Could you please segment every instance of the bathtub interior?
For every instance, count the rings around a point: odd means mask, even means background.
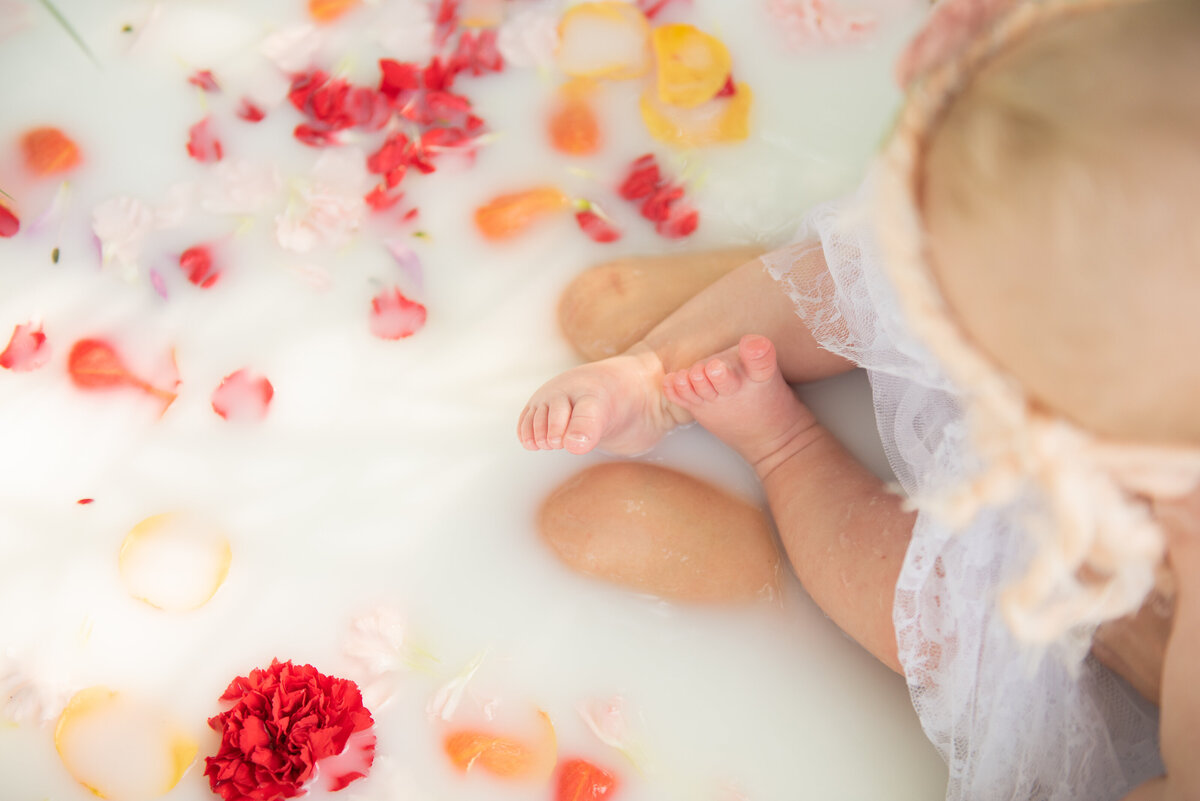
[[[515,439],[516,416],[532,389],[577,361],[556,328],[556,296],[586,265],[618,256],[785,240],[807,206],[853,187],[883,135],[898,100],[888,66],[922,11],[885,0],[858,9],[878,16],[878,28],[852,43],[790,42],[764,2],[681,1],[666,13],[721,37],[733,54],[736,76],[756,93],[749,140],[679,152],[650,139],[637,113],[638,82],[607,83],[598,99],[606,141],[599,155],[576,159],[552,151],[544,133],[547,106],[560,77],[553,69],[509,64],[503,72],[460,81],[491,133],[474,161],[448,156],[436,172],[408,183],[404,203],[421,209],[416,221],[401,222],[399,211],[365,216],[358,231],[300,254],[280,246],[275,218],[297,202],[314,173],[357,176],[375,138],[356,134],[340,147],[311,149],[291,136],[300,117],[281,97],[279,70],[260,52],[263,39],[307,21],[301,0],[118,0],[56,4],[91,52],[86,54],[38,1],[0,2],[0,71],[6,78],[0,120],[0,184],[21,216],[22,232],[0,242],[0,329],[41,320],[51,352],[47,364],[31,372],[0,371],[0,438],[6,455],[0,487],[0,680],[35,711],[0,695],[0,785],[5,799],[88,799],[54,748],[57,710],[79,688],[105,686],[172,720],[199,748],[197,759],[165,798],[194,801],[213,797],[202,770],[218,739],[206,724],[229,680],[279,657],[352,679],[360,667],[346,653],[355,620],[381,620],[405,655],[367,693],[379,742],[370,774],[330,797],[345,799],[552,798],[551,782],[515,783],[453,768],[441,749],[447,732],[464,723],[525,728],[539,708],[554,721],[560,759],[583,757],[617,774],[621,799],[927,799],[941,794],[946,774],[912,712],[904,684],[843,636],[791,580],[777,601],[739,608],[687,607],[573,575],[540,545],[533,523],[540,498],[577,471],[608,457],[524,452]],[[192,611],[163,611],[130,597],[118,553],[139,520],[178,513],[221,532],[229,544],[229,571],[212,599]],[[506,242],[486,242],[472,226],[473,209],[499,194],[539,184],[602,201],[625,235],[612,245],[590,242],[567,213]],[[612,188],[633,158],[649,151],[684,180],[701,225],[684,240],[662,239]],[[405,29],[371,22],[404,3],[366,4],[321,32],[323,65],[368,84]],[[739,459],[700,429],[679,430],[642,458],[701,477],[760,504],[762,491]],[[152,382],[177,367],[180,383],[171,408],[136,388],[83,392],[67,378],[70,345],[91,336],[113,343],[130,369]],[[863,376],[849,375],[802,390],[819,415],[880,473],[884,471]],[[174,221],[148,232],[132,268],[102,261],[92,227],[97,206],[125,196]],[[44,124],[71,132],[83,161],[65,177],[35,178],[23,167],[18,143],[23,132]],[[241,367],[269,378],[275,393],[262,420],[224,420],[212,410],[212,390]],[[373,297],[393,286],[428,308],[425,327],[398,341],[372,336],[367,318]],[[215,170],[276,170],[279,184],[253,211],[213,211],[233,192]],[[590,731],[578,709],[619,697],[633,744],[625,755]],[[207,290],[188,283],[178,265],[182,251],[210,242],[222,276]],[[209,115],[225,149],[221,164],[199,163],[184,151],[190,125]],[[94,743],[119,775],[146,769],[135,749],[102,732]],[[450,721],[430,713],[431,698],[471,666],[477,667]],[[262,123],[246,124],[233,111],[242,93],[275,99]],[[561,14],[561,3],[510,0],[508,10]],[[186,78],[211,69],[222,91],[205,93]]]

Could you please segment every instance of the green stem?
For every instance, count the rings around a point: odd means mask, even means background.
[[[51,0],[38,0],[54,18],[70,37],[78,44],[81,49],[94,64],[97,68],[101,67],[100,63],[94,54],[82,38]]]

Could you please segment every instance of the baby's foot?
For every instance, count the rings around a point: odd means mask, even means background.
[[[663,378],[663,388],[667,399],[689,411],[699,423],[735,450],[763,477],[817,436],[817,424],[811,413],[797,398],[780,373],[773,344],[766,338],[755,334],[742,337],[738,346],[696,363],[690,369],[673,372]]]
[[[527,450],[565,449],[574,454],[584,454],[597,447],[615,454],[630,455],[647,451],[666,433],[680,423],[690,422],[691,416],[684,410],[667,402],[662,391],[663,368],[659,357],[647,347],[613,357],[579,366],[560,375],[545,384],[534,394],[521,414],[518,424],[518,437]]]

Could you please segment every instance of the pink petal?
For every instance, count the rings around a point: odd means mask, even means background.
[[[32,371],[44,365],[49,360],[50,350],[40,324],[36,327],[31,323],[16,326],[7,347],[0,354],[0,367],[19,372]]]
[[[265,377],[251,373],[248,369],[243,368],[227,376],[212,395],[212,406],[215,412],[224,419],[241,420],[260,420],[264,418],[274,394],[273,386]]]
[[[377,295],[372,301],[369,324],[371,333],[380,338],[392,340],[408,337],[423,327],[426,321],[427,312],[424,306],[408,299],[395,287]]]
[[[211,117],[206,117],[189,128],[189,140],[187,146],[187,151],[191,157],[201,162],[220,161],[223,156],[223,148],[221,143],[209,128]]]

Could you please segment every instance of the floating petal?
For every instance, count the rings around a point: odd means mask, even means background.
[[[36,327],[31,323],[17,325],[7,346],[0,354],[0,367],[18,372],[32,371],[44,365],[50,356],[50,349],[40,323]]]
[[[731,71],[732,60],[728,50],[721,41],[691,25],[683,24],[658,26],[652,33],[652,43],[657,62],[657,85],[659,99],[664,103],[682,108],[692,108],[714,98],[725,84]]]
[[[475,217],[476,226],[486,238],[494,240],[507,239],[520,233],[537,221],[558,211],[568,208],[570,204],[569,198],[555,187],[542,187],[500,196],[476,210]]]
[[[150,605],[168,611],[188,611],[200,607],[213,597],[225,580],[231,561],[231,547],[224,534],[209,522],[181,514],[162,514],[145,519],[132,528],[123,541],[118,558],[121,577],[130,594]]]
[[[547,778],[553,770],[557,754],[557,740],[553,725],[546,713],[539,711],[541,732],[536,743],[532,744],[512,737],[478,730],[465,730],[448,735],[444,742],[444,749],[454,766],[465,773],[476,766],[498,777],[517,780]]]
[[[610,0],[606,2],[588,2],[573,6],[563,15],[558,28],[559,38],[558,61],[560,67],[568,76],[617,80],[632,79],[645,74],[650,69],[649,41],[649,24],[642,12],[631,3]]]
[[[197,744],[179,732],[176,726],[155,710],[130,700],[105,687],[92,687],[79,692],[72,698],[59,718],[54,735],[55,746],[64,765],[72,777],[99,797],[119,801],[141,801],[158,797],[172,790],[196,758]]]
[[[273,386],[268,379],[243,368],[225,377],[212,395],[211,404],[214,411],[224,419],[239,420],[259,420],[264,419],[274,394]]]
[[[595,83],[587,79],[575,79],[562,86],[554,102],[548,123],[548,130],[551,142],[555,149],[569,155],[584,156],[597,152],[602,144],[599,123],[591,98],[595,88]]]
[[[662,103],[654,91],[644,92],[640,104],[642,117],[651,135],[668,144],[680,147],[696,147],[714,144],[741,141],[749,136],[749,117],[754,95],[748,85],[739,82],[733,95],[720,97],[694,108],[684,109]]]
[[[35,175],[44,176],[66,172],[79,164],[81,159],[78,146],[59,129],[51,127],[42,127],[27,132],[22,138],[21,143],[26,165]]]

